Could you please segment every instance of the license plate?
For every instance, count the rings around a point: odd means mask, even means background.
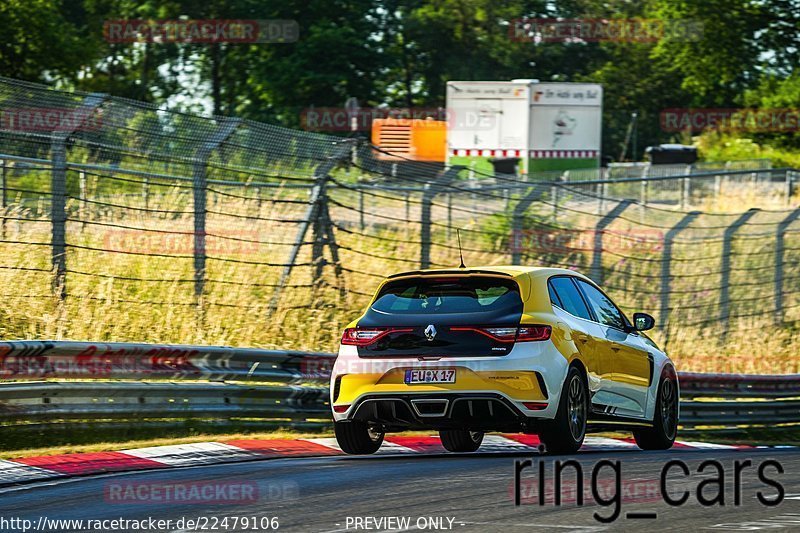
[[[406,370],[404,380],[406,384],[444,383],[455,383],[456,373],[455,369],[420,369],[416,370]]]

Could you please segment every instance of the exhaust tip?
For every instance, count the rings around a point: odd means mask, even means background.
[[[449,403],[449,399],[412,399],[411,404],[418,416],[423,417],[441,417],[445,416]]]

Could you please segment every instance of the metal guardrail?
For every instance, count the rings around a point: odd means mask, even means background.
[[[309,421],[323,421],[329,418],[328,393],[327,382],[334,355],[322,353],[207,346],[47,341],[0,342],[0,422],[78,419],[194,419],[209,418],[225,420],[240,419],[278,420],[307,425]]]
[[[255,381],[290,384],[327,383],[334,356],[328,353],[191,345],[167,345],[132,343],[113,343],[54,341],[0,341],[0,380],[82,379],[135,380],[157,380]]]
[[[262,385],[256,386],[222,383],[81,382],[25,382],[3,384],[0,388],[0,420],[91,419],[218,418],[227,419],[242,418],[300,420],[329,418],[327,403],[328,389],[322,387],[280,386]]]
[[[0,423],[19,421],[53,422],[63,420],[112,420],[129,419],[137,422],[147,419],[285,420],[289,424],[327,423],[329,412],[327,382],[335,355],[325,353],[203,346],[55,341],[0,341]],[[686,431],[800,423],[800,375],[759,375],[680,373],[681,391],[681,423]]]
[[[695,373],[680,373],[681,391],[681,421],[682,425],[694,428],[709,426],[732,428],[751,425],[756,426],[772,426],[783,424],[800,423],[800,375],[709,374]]]
[[[788,375],[734,374],[713,374],[680,372],[682,398],[710,397],[731,399],[752,398],[783,398],[800,397],[800,375],[796,374]]]

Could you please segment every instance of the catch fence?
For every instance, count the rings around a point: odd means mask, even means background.
[[[649,311],[657,317],[659,339],[669,347],[704,337],[723,353],[750,331],[790,331],[800,318],[800,225],[796,197],[797,171],[756,164],[746,169],[693,169],[693,174],[633,176],[601,180],[481,175],[464,167],[440,168],[397,160],[360,141],[302,132],[237,119],[193,116],[104,95],[58,92],[32,84],[0,79],[0,108],[31,117],[50,112],[61,118],[57,125],[3,120],[0,124],[2,207],[0,225],[0,278],[6,307],[2,310],[3,336],[21,338],[84,338],[253,345],[332,349],[343,326],[354,318],[385,274],[402,270],[459,265],[455,229],[460,230],[466,264],[531,264],[579,269],[601,283],[626,311]],[[741,195],[774,196],[781,208],[750,209],[737,205],[733,214],[716,212],[714,204]]]

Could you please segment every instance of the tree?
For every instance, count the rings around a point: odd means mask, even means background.
[[[376,84],[384,70],[378,39],[377,4],[371,0],[315,0],[307,1],[290,0],[263,5],[258,12],[259,18],[293,19],[298,22],[301,38],[295,43],[255,44],[237,49],[236,58],[247,66],[239,88],[237,112],[258,120],[279,120],[288,126],[299,125],[301,109],[313,106],[342,106],[348,97],[353,96],[366,103],[374,103],[377,98]]]
[[[0,5],[0,33],[3,37],[0,43],[0,75],[25,80],[51,82],[75,79],[87,51],[78,33],[78,28],[69,19],[59,0],[4,0]]]
[[[687,0],[680,2],[669,0],[655,0],[651,14],[667,21],[686,21],[698,23],[703,33],[696,39],[675,38],[662,40],[654,49],[654,57],[661,59],[663,65],[670,65],[670,72],[682,80],[682,87],[692,95],[690,104],[700,106],[729,106],[736,103],[743,91],[757,83],[759,65],[763,49],[759,44],[758,35],[765,25],[765,5],[755,0]]]

